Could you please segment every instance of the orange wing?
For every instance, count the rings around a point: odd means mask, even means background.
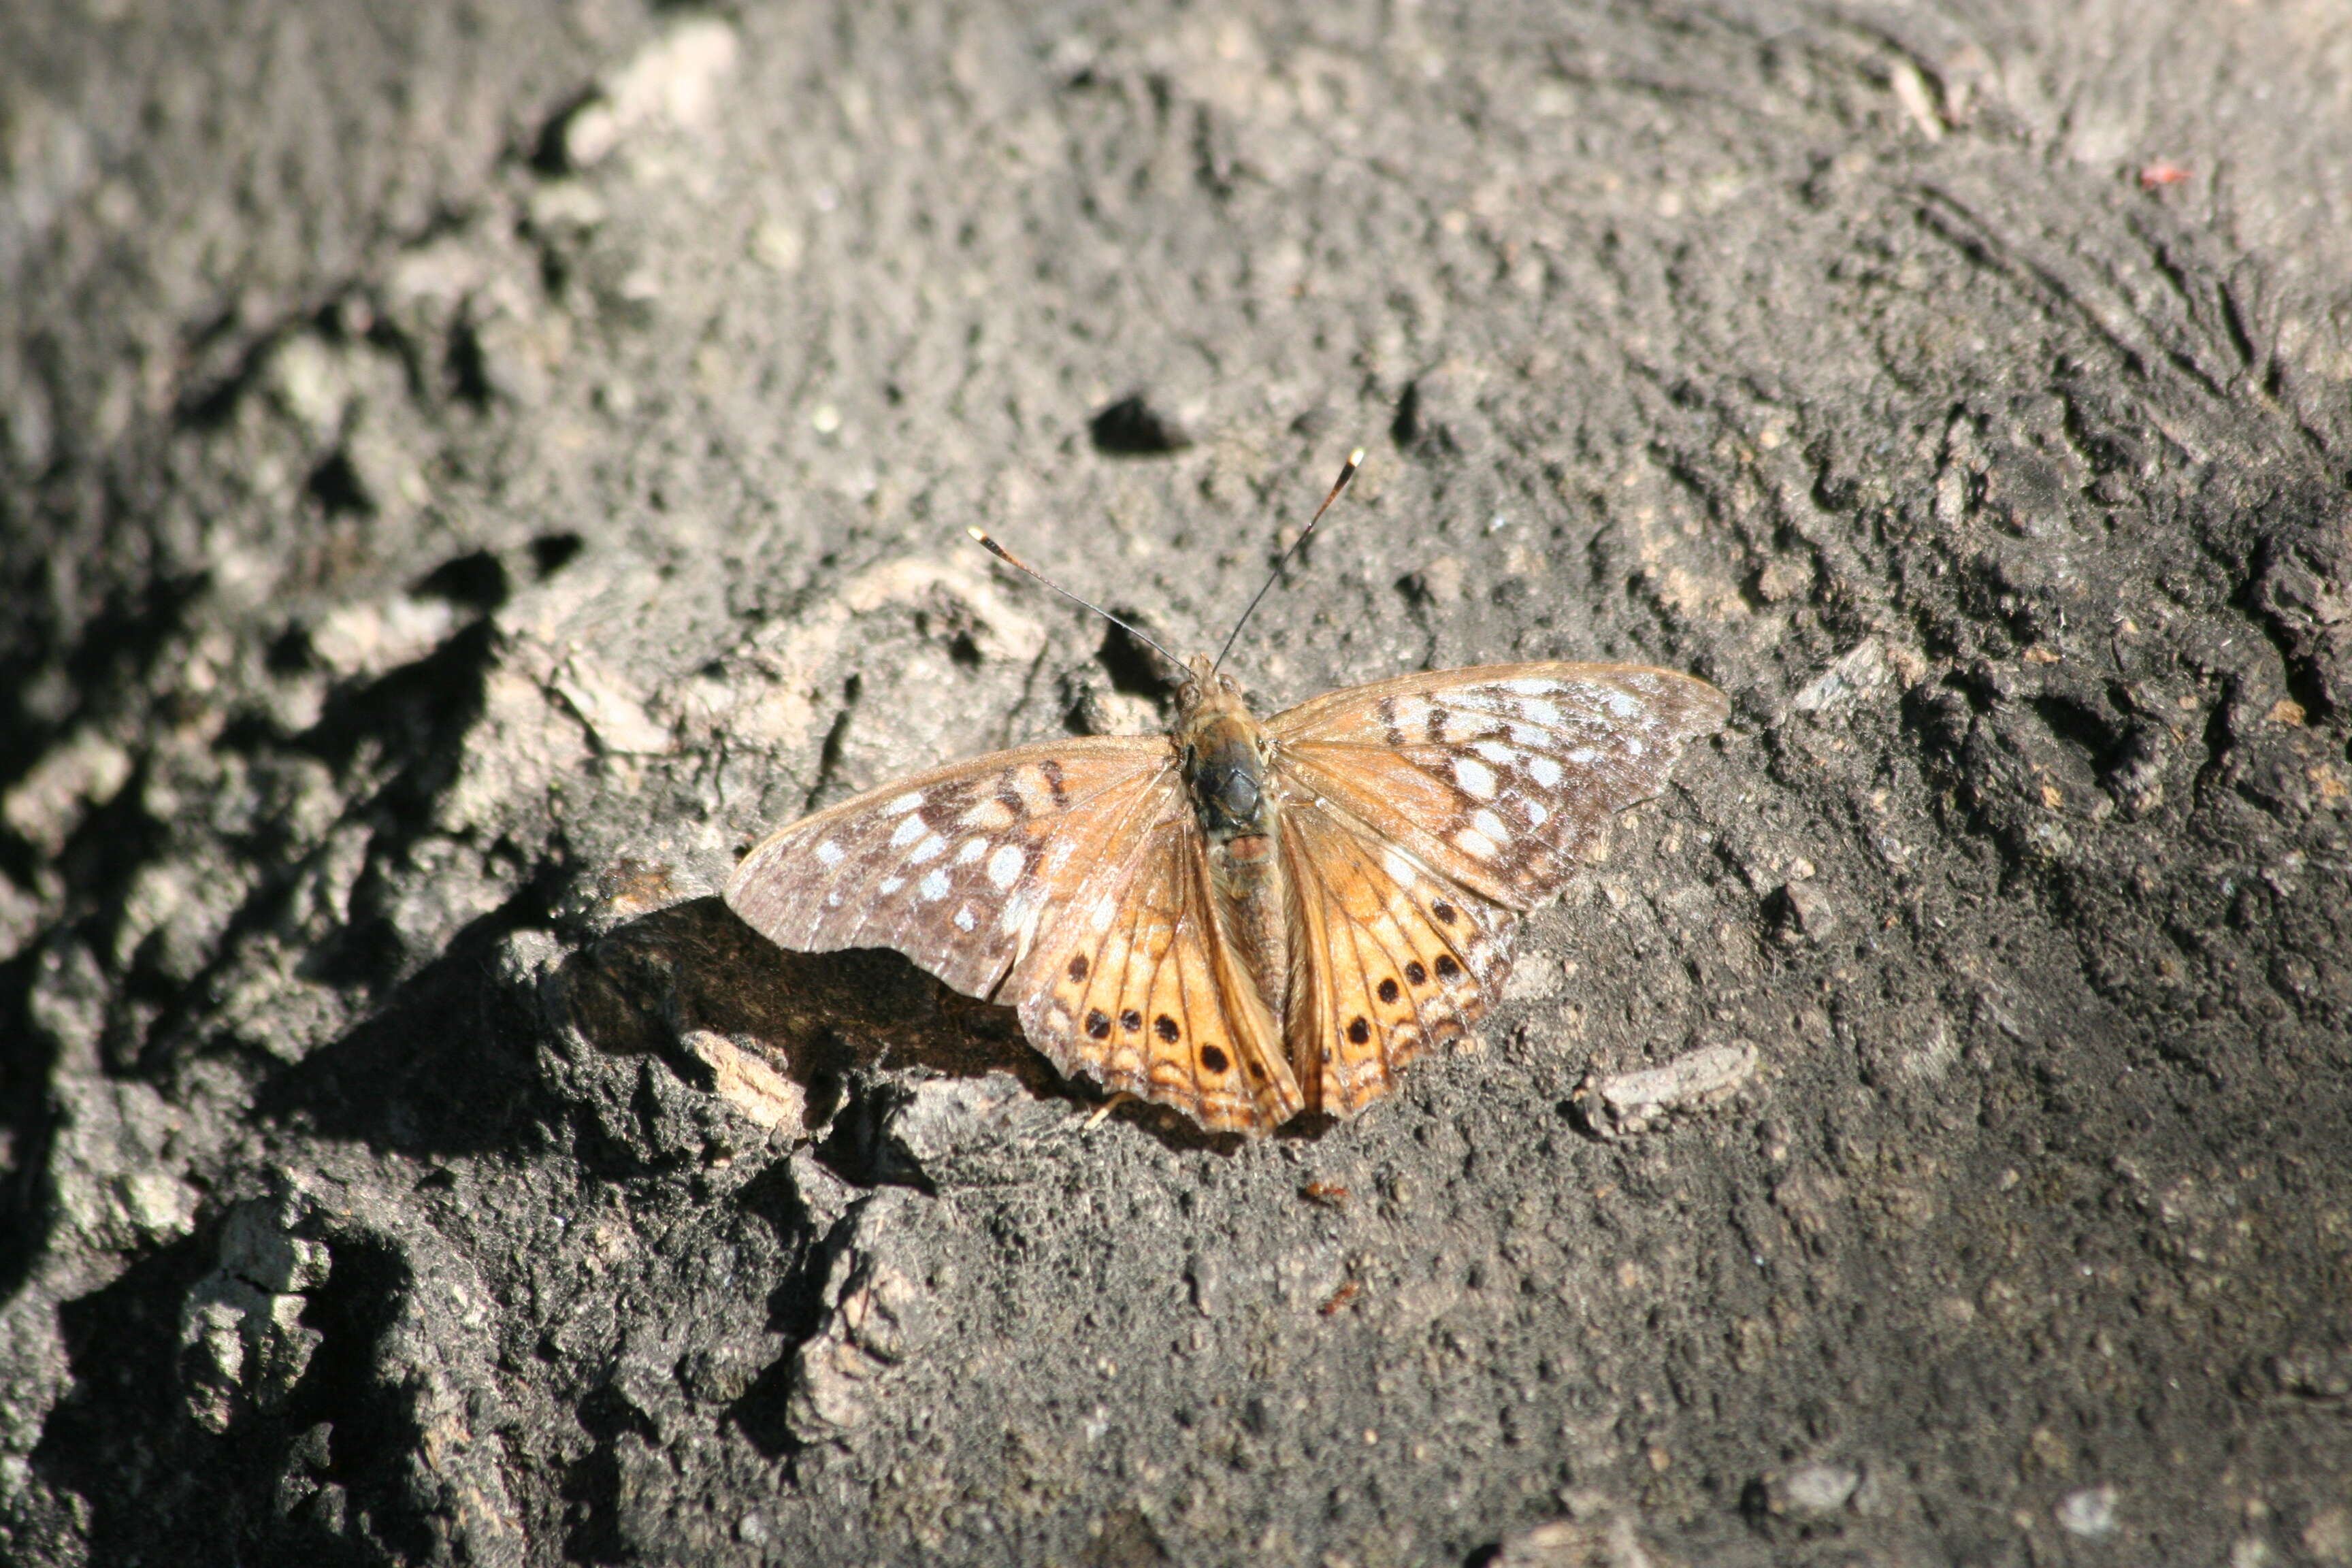
[[[865,793],[779,830],[747,855],[728,881],[725,900],[752,928],[784,948],[817,952],[860,947],[891,947],[967,995],[992,996],[1039,931],[1054,922],[1063,894],[1102,861],[1132,861],[1145,835],[1181,795],[1171,742],[1163,736],[1076,738],[1024,747],[955,763]]]
[[[1062,1071],[1178,1108],[1212,1131],[1268,1131],[1298,1112],[1305,1103],[1281,1049],[1281,1031],[1217,931],[1202,840],[1188,807],[1179,802],[1124,859],[1101,861],[1060,908],[1011,980],[1026,1035]]]
[[[1647,667],[1537,663],[1423,673],[1328,694],[1277,715],[1267,725],[1289,793],[1328,802],[1436,873],[1507,910],[1524,911],[1553,896],[1617,811],[1658,794],[1687,742],[1720,728],[1728,704],[1717,689],[1694,678]]]
[[[1284,838],[1294,915],[1293,972],[1286,1042],[1308,1109],[1348,1116],[1387,1092],[1398,1069],[1429,1045],[1458,1039],[1499,994],[1508,969],[1514,911],[1435,873],[1425,863],[1325,802],[1300,799],[1285,806]]]

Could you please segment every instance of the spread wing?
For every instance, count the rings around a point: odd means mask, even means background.
[[[1430,871],[1507,910],[1524,912],[1557,894],[1576,861],[1593,847],[1612,814],[1659,793],[1686,743],[1718,729],[1729,711],[1722,693],[1695,678],[1647,667],[1533,663],[1424,673],[1337,691],[1291,709],[1268,721],[1279,772],[1292,794],[1326,802]]]
[[[1327,803],[1299,798],[1286,805],[1283,820],[1286,866],[1294,912],[1293,972],[1286,1042],[1308,1109],[1349,1115],[1388,1091],[1397,1069],[1429,1045],[1458,1039],[1499,994],[1507,969],[1515,912],[1435,872],[1411,853]]]
[[[1013,978],[1024,1032],[1061,1070],[1177,1108],[1212,1131],[1268,1131],[1298,1112],[1305,1103],[1281,1051],[1281,1031],[1217,931],[1202,836],[1181,798],[1173,810],[1150,828],[1122,859],[1097,864],[1059,908]]]
[[[1146,833],[1181,802],[1181,786],[1171,746],[1165,736],[1074,738],[982,756],[893,783],[810,816],[773,834],[747,855],[728,881],[725,900],[749,925],[782,947],[809,952],[876,946],[895,949],[960,992],[988,997],[1076,889],[1102,863],[1131,863]]]
[[[1347,1115],[1386,1091],[1397,1068],[1430,1044],[1462,1035],[1500,996],[1517,916],[1554,895],[1616,811],[1657,794],[1686,743],[1721,725],[1728,705],[1715,688],[1687,676],[1640,667],[1539,663],[1425,673],[1331,693],[1271,720],[1295,926],[1287,1047],[1309,1107]]]

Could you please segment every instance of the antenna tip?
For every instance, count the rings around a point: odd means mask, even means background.
[[[969,536],[977,542],[985,544],[990,542],[989,537],[984,531],[975,526],[968,526],[966,531]]]
[[[1358,447],[1351,451],[1347,462],[1347,466],[1351,468],[1360,467],[1365,458],[1366,453],[1365,448]]]

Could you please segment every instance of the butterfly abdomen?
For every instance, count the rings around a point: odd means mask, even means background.
[[[1223,931],[1277,1024],[1284,1018],[1289,984],[1289,931],[1281,864],[1272,835],[1238,836],[1223,845],[1211,845],[1207,858],[1215,906]]]

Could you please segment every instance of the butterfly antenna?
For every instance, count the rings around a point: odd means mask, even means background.
[[[1290,563],[1299,552],[1322,518],[1351,480],[1365,458],[1365,450],[1360,447],[1351,452],[1335,482],[1310,521],[1279,561],[1237,621],[1213,665],[1213,673],[1219,668],[1252,615]]]
[[[992,555],[1065,598],[1101,616],[1157,652],[1179,671],[1184,668],[1184,662],[1140,629],[1097,605],[1062,587],[1014,555],[979,527],[967,527],[968,533]]]

